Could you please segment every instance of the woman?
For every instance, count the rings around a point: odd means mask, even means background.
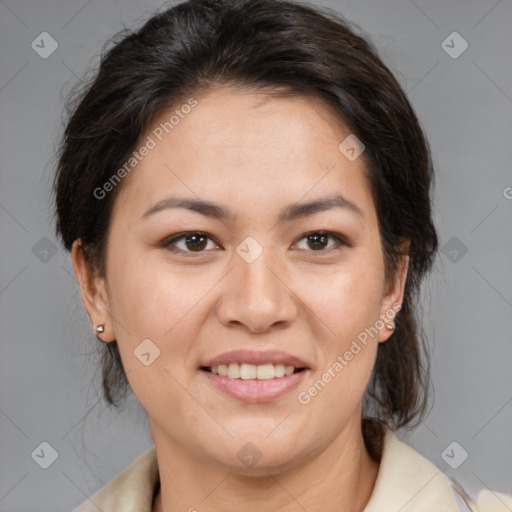
[[[428,146],[418,121],[401,88],[369,43],[336,14],[283,0],[199,0],[182,3],[151,18],[139,31],[124,36],[103,58],[97,76],[78,97],[63,138],[56,181],[57,230],[70,254],[87,311],[104,351],[103,383],[106,402],[116,405],[130,387],[147,412],[154,445],[121,474],[76,509],[129,512],[265,510],[350,511],[440,511],[477,510],[474,502],[436,467],[397,438],[393,431],[419,422],[426,408],[427,374],[415,304],[422,279],[432,266],[438,243],[430,202],[433,173]],[[489,492],[478,498],[480,510],[488,510]]]

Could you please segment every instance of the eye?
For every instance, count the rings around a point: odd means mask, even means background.
[[[202,232],[185,232],[166,239],[161,245],[166,248],[174,252],[182,252],[191,254],[196,253],[204,253],[208,248],[208,242],[213,242],[213,248],[220,247],[210,236]],[[311,252],[326,252],[326,250],[336,245],[341,246],[350,246],[350,244],[339,235],[328,231],[318,231],[305,234],[299,241],[305,240],[309,248],[313,248]],[[328,245],[328,239],[334,240],[334,244]],[[298,249],[305,249],[300,247]],[[179,244],[182,244],[180,248]]]
[[[299,240],[305,240],[309,247],[313,248],[313,252],[321,252],[327,249],[332,247],[337,244],[343,246],[349,246],[349,244],[340,236],[334,233],[326,231],[317,231],[306,234]],[[329,238],[335,241],[335,244],[328,246],[327,243]]]
[[[206,234],[201,232],[185,232],[167,239],[162,244],[162,246],[171,250],[177,250],[190,253],[198,253],[205,252],[209,241],[213,242],[212,238]],[[178,246],[179,243],[183,243],[181,247]],[[218,246],[215,242],[213,246]]]

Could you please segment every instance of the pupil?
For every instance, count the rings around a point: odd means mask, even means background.
[[[317,245],[316,246],[320,245],[324,245],[326,240],[327,236],[323,234],[314,234],[308,236],[309,241],[313,243],[313,245]],[[321,248],[323,247],[312,247],[315,249]]]
[[[188,248],[194,251],[195,250],[203,250],[206,245],[206,237],[203,235],[188,235],[186,238],[186,243]],[[199,242],[199,244],[196,243]]]

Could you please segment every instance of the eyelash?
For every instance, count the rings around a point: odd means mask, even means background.
[[[217,244],[215,240],[205,232],[197,231],[187,231],[189,232],[184,232],[166,239],[161,244],[162,247],[174,252],[180,252],[190,257],[195,257],[207,252],[206,250],[198,251],[187,251],[174,247],[173,244],[191,235],[201,235],[206,237],[210,240]],[[339,234],[333,232],[322,230],[317,231],[312,231],[304,234],[299,240],[300,241],[312,235],[318,235],[330,237],[340,246],[351,247],[351,245]],[[332,246],[326,249],[312,250],[306,252],[317,253],[326,253],[334,247]]]

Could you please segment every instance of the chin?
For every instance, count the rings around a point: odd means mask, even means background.
[[[217,450],[211,453],[212,443],[205,450],[210,451],[210,457],[213,463],[223,467],[228,471],[250,477],[261,477],[278,474],[291,469],[323,449],[315,443],[311,446],[298,446],[299,433],[289,433],[278,435],[274,432],[268,436],[277,423],[272,422],[272,428],[256,431],[247,428],[244,434],[228,440],[224,438],[219,444],[213,443]]]
[[[262,450],[258,456],[252,462],[248,461],[246,462],[239,460],[237,456],[235,459],[231,458],[227,460],[219,460],[218,463],[226,468],[227,470],[244,477],[253,478],[258,478],[271,476],[280,474],[295,467],[307,457],[301,457],[296,453],[290,453]]]

